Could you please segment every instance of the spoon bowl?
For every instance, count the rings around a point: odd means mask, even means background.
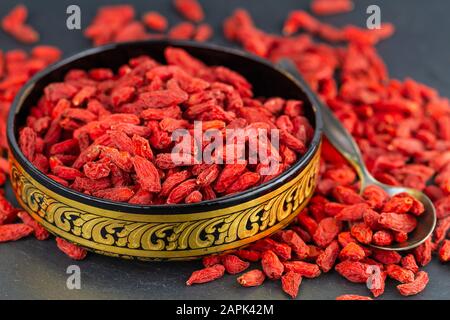
[[[330,109],[322,103],[318,97],[309,90],[309,99],[316,105],[317,109],[322,115],[324,126],[324,132],[327,138],[333,145],[350,163],[355,169],[361,181],[361,191],[370,185],[375,185],[381,187],[391,196],[401,193],[407,193],[423,203],[425,211],[417,220],[417,226],[415,230],[408,234],[408,240],[402,243],[395,243],[388,246],[378,246],[371,244],[371,247],[384,250],[397,251],[409,250],[418,246],[428,239],[432,233],[436,225],[436,213],[435,208],[431,200],[422,192],[415,189],[403,187],[386,185],[376,180],[370,173],[364,163],[359,147],[351,135],[334,115]],[[278,63],[279,66],[291,74],[293,78],[299,82],[305,88],[310,87],[299,73],[295,65],[289,59],[281,59]]]

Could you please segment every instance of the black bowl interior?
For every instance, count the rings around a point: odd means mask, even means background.
[[[23,88],[16,98],[11,109],[8,121],[8,140],[15,157],[30,175],[39,182],[55,192],[77,201],[111,210],[134,213],[156,214],[185,213],[199,212],[222,208],[247,201],[269,192],[290,180],[305,167],[319,146],[321,137],[322,125],[321,117],[312,106],[308,97],[312,94],[308,88],[304,88],[290,76],[267,61],[238,50],[191,42],[158,40],[152,41],[125,43],[109,45],[84,51],[60,62],[48,68],[31,79]],[[149,55],[160,62],[164,62],[164,50],[169,46],[174,46],[182,48],[208,65],[222,65],[241,73],[253,84],[255,96],[267,97],[278,96],[289,99],[299,99],[305,101],[306,109],[306,115],[315,128],[315,135],[307,153],[292,167],[277,178],[259,186],[238,194],[193,204],[139,206],[109,201],[86,195],[60,185],[37,170],[23,155],[18,147],[16,138],[19,130],[24,124],[29,110],[43,94],[43,90],[49,83],[62,81],[68,71],[75,68],[86,69],[104,67],[116,70],[131,58],[141,55]]]

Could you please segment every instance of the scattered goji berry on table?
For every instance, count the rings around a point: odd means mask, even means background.
[[[237,278],[237,282],[244,287],[252,287],[259,286],[264,282],[265,278],[265,276],[263,272],[259,270],[255,269],[247,272]]]
[[[61,238],[57,237],[56,239],[57,247],[69,257],[72,259],[77,260],[82,260],[86,257],[87,253],[88,252],[84,249]]]
[[[209,282],[217,279],[222,277],[223,276],[225,271],[225,267],[223,265],[217,264],[210,267],[207,267],[203,269],[196,271],[194,271],[186,283],[189,286],[193,284],[197,284]]]

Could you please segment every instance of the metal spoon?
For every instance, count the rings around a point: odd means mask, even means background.
[[[378,181],[370,174],[366,167],[358,146],[351,135],[334,115],[329,108],[322,103],[318,97],[310,90],[307,93],[315,106],[321,113],[324,121],[324,132],[327,138],[340,153],[350,162],[357,172],[361,181],[361,191],[370,185],[375,185],[381,187],[391,196],[400,193],[405,192],[411,195],[423,203],[426,211],[419,217],[417,227],[413,232],[408,235],[408,240],[403,243],[396,243],[389,246],[382,247],[374,245],[370,245],[378,249],[399,251],[412,249],[423,243],[432,233],[436,224],[436,214],[434,206],[430,199],[421,191],[404,187],[389,186]],[[306,88],[310,88],[297,69],[294,64],[288,59],[281,59],[277,65],[291,74],[295,80],[296,80]]]

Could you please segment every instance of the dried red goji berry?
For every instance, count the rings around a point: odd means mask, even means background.
[[[347,260],[358,261],[364,259],[365,255],[365,252],[361,246],[354,242],[350,242],[342,249],[339,255],[340,259],[343,260]]]
[[[219,255],[210,255],[212,256],[207,256],[202,259],[202,262],[205,268],[213,266],[217,264],[220,264],[222,260],[222,257]]]
[[[159,174],[153,163],[146,159],[140,156],[135,156],[133,159],[133,165],[142,188],[150,192],[157,192],[161,191],[161,186]]]
[[[311,10],[314,14],[319,15],[331,15],[335,14],[348,12],[353,9],[353,2],[350,0],[313,0],[311,4]]]
[[[259,270],[255,269],[256,270],[252,270],[245,273],[241,276],[237,278],[237,281],[241,286],[246,287],[253,287],[261,285],[264,281],[265,280],[265,276],[263,272]]]
[[[242,259],[252,262],[255,262],[260,260],[261,259],[261,255],[260,252],[253,250],[241,249],[237,251],[236,250],[236,255]]]
[[[419,293],[423,291],[428,283],[429,280],[428,275],[425,271],[419,271],[416,275],[414,281],[396,286],[401,295],[406,296],[414,295]]]
[[[235,255],[225,255],[222,259],[222,263],[225,268],[226,271],[230,274],[235,274],[240,273],[247,269],[250,265],[250,263],[242,260],[238,257]]]
[[[366,283],[370,275],[367,271],[367,265],[363,263],[355,261],[345,260],[335,266],[335,270],[349,281],[357,283]]]
[[[363,300],[361,301],[368,300],[373,300],[372,298],[365,296],[349,294],[345,294],[347,295],[343,295],[336,297],[336,300]]]
[[[16,241],[29,235],[34,232],[33,228],[28,225],[24,224],[6,224],[4,225],[0,225],[0,242]]]
[[[18,213],[18,217],[22,220],[23,223],[33,228],[34,236],[35,234],[36,239],[40,240],[44,240],[48,239],[50,235],[48,231],[45,229],[35,220],[27,213],[24,211],[22,211]]]
[[[209,267],[196,271],[195,270],[185,284],[189,286],[193,284],[199,284],[213,281],[220,278],[224,275],[225,269],[224,265],[217,264],[210,267]]]
[[[361,243],[366,244],[368,244],[372,242],[373,233],[371,229],[364,223],[358,223],[351,226],[351,234],[355,239]]]
[[[386,266],[386,270],[387,274],[389,277],[402,283],[408,283],[414,281],[415,277],[413,272],[409,270],[394,264],[390,264]]]
[[[281,262],[276,254],[271,250],[267,250],[263,252],[261,260],[261,264],[264,272],[270,279],[280,279],[284,271],[284,266]]]
[[[284,267],[287,272],[291,271],[299,274],[304,277],[309,278],[314,278],[318,277],[321,273],[319,266],[316,264],[309,263],[301,261],[289,261],[284,263]]]
[[[332,269],[339,254],[339,249],[340,251],[339,245],[337,241],[332,241],[326,248],[317,258],[316,262],[323,272],[327,273],[328,272]]]
[[[439,253],[439,258],[442,262],[446,262],[450,261],[450,240],[445,240],[439,250],[438,255]]]
[[[168,23],[166,18],[159,13],[154,11],[150,11],[150,12],[145,13],[142,18],[143,23],[149,28],[161,32],[167,29]]]
[[[174,0],[174,5],[177,11],[185,18],[194,22],[199,22],[204,19],[204,14],[203,10],[201,6],[197,0]]]
[[[297,297],[300,285],[302,281],[302,276],[299,274],[292,271],[289,271],[281,277],[282,287],[283,291],[289,295],[293,300]]]
[[[335,218],[329,217],[331,218],[326,218],[319,222],[318,226],[313,236],[314,241],[317,245],[321,247],[325,247],[331,243],[335,239],[339,233],[341,227],[339,222]]]
[[[382,227],[393,230],[399,232],[411,233],[415,229],[417,225],[417,221],[415,217],[411,215],[407,214],[399,214],[391,212],[385,212],[380,215],[378,222]]]
[[[281,231],[281,237],[282,241],[289,245],[295,253],[300,260],[304,259],[308,257],[309,253],[309,248],[306,244],[298,235],[298,234],[291,230]]]
[[[87,253],[88,252],[84,249],[61,238],[57,237],[56,239],[57,247],[69,257],[72,259],[77,260],[82,260],[86,257]]]

